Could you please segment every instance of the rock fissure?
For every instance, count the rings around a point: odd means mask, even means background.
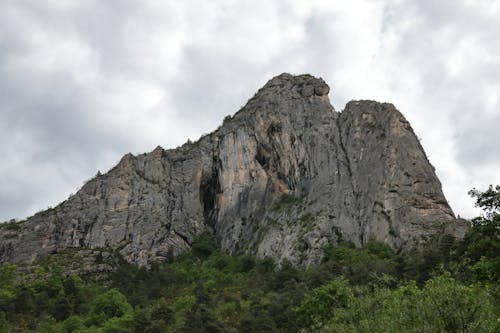
[[[467,227],[455,218],[442,192],[440,183],[409,123],[392,104],[369,101],[350,101],[341,113],[335,111],[328,99],[329,87],[323,80],[307,75],[282,74],[268,81],[234,116],[227,120],[213,133],[175,149],[165,150],[158,146],[151,153],[135,156],[127,153],[111,171],[87,182],[80,190],[54,209],[37,214],[20,223],[17,237],[12,237],[12,231],[0,228],[0,261],[29,262],[70,246],[117,249],[129,261],[145,267],[156,261],[168,260],[191,246],[193,239],[207,228],[213,228],[221,250],[233,253],[240,252],[273,257],[279,262],[287,260],[296,265],[308,265],[321,260],[323,246],[345,240],[360,246],[373,238],[402,250],[417,246],[437,230],[431,226],[437,222],[446,224],[445,231],[456,237],[461,237]]]

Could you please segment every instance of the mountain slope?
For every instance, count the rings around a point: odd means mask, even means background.
[[[422,243],[431,235],[442,230],[461,238],[466,227],[455,218],[442,192],[440,183],[410,125],[392,104],[364,101],[349,102],[343,112],[337,113],[328,100],[329,87],[323,80],[306,75],[281,74],[271,80],[237,113],[214,132],[176,149],[165,151],[160,146],[150,153],[136,156],[128,154],[110,171],[91,180],[77,193],[53,209],[39,213],[11,228],[0,228],[0,257],[2,261],[29,262],[67,247],[107,247],[116,249],[130,262],[145,265],[180,253],[189,247],[196,235],[213,225],[220,248],[230,252],[242,252],[288,260],[295,264],[308,264],[318,261],[326,244],[347,240],[360,247],[372,238],[385,242],[396,248],[410,248]]]

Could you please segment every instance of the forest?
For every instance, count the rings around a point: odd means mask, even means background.
[[[463,240],[458,241],[440,232],[422,248],[409,251],[396,252],[385,244],[372,240],[363,248],[356,248],[348,241],[324,248],[324,257],[321,263],[305,268],[297,268],[286,262],[278,266],[271,258],[258,259],[248,255],[228,255],[218,250],[212,232],[204,232],[195,241],[190,252],[146,269],[128,263],[115,253],[116,270],[98,278],[67,273],[67,263],[52,258],[39,262],[35,270],[6,263],[0,268],[0,332],[267,332],[500,332],[500,186],[491,186],[484,191],[469,191],[484,212],[481,216],[471,220],[471,229]],[[99,261],[110,260],[104,251]]]

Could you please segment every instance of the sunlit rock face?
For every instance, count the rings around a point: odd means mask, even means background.
[[[280,262],[285,259],[296,265],[308,265],[321,259],[323,246],[345,240],[361,246],[371,239],[382,241],[397,249],[413,248],[424,242],[433,234],[444,231],[455,237],[463,237],[466,227],[463,222],[456,220],[442,192],[440,183],[409,123],[392,104],[369,101],[351,101],[342,112],[336,112],[328,100],[330,88],[323,80],[307,75],[281,74],[271,80],[252,97],[244,107],[232,117],[227,117],[221,127],[197,141],[172,150],[165,150],[159,147],[149,153],[136,156],[127,153],[109,173],[97,176],[85,184],[82,189],[55,208],[37,214],[13,228],[0,228],[0,257],[2,261],[29,262],[68,247],[109,248],[117,250],[129,261],[142,266],[177,255],[189,248],[195,237],[207,228],[213,228],[221,249],[229,252],[254,254],[260,257],[271,256]]]

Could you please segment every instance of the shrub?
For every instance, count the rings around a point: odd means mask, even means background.
[[[116,289],[111,289],[96,298],[91,307],[91,323],[94,324],[100,325],[113,318],[118,318],[122,317],[126,315],[130,315],[133,311],[132,306],[128,302],[125,296]]]

